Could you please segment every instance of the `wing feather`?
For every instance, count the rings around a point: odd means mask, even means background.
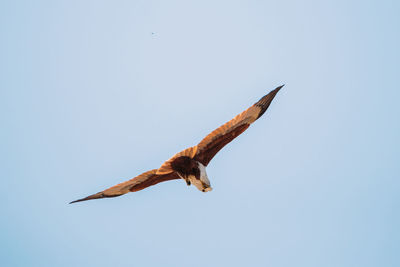
[[[194,159],[199,161],[205,166],[209,165],[208,164],[215,155],[217,153],[226,145],[247,129],[253,122],[263,115],[268,108],[270,104],[279,90],[283,87],[283,85],[278,87],[263,97],[256,103],[252,106],[235,117],[212,132],[203,139],[197,146],[196,154]]]
[[[135,192],[156,184],[162,182],[175,179],[181,179],[176,173],[171,173],[163,175],[156,175],[157,169],[152,170],[148,171],[137,176],[129,180],[116,185],[109,188],[105,190],[89,196],[85,198],[80,199],[70,202],[70,204],[72,203],[89,200],[103,198],[108,198],[120,196],[127,193],[131,192]]]

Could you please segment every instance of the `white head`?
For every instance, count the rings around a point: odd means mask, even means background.
[[[191,175],[188,177],[191,183],[192,184],[196,186],[200,191],[205,192],[211,191],[212,189],[210,185],[210,182],[207,175],[206,170],[204,165],[199,162],[198,163],[198,167],[200,171],[200,179],[198,179],[193,175]]]

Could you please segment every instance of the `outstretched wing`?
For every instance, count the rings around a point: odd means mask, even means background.
[[[166,174],[164,175],[160,175],[156,174],[157,169],[153,169],[153,170],[143,173],[136,177],[124,182],[109,188],[105,190],[89,196],[85,198],[80,199],[70,202],[70,204],[72,203],[89,200],[103,198],[108,198],[120,196],[127,193],[132,192],[138,191],[153,185],[166,181],[176,179],[181,179],[175,172]]]
[[[203,139],[197,146],[196,152],[194,159],[200,162],[206,167],[213,157],[227,144],[247,129],[250,125],[252,123],[264,114],[267,109],[277,93],[284,85],[278,87],[263,97],[256,103],[252,106],[229,121],[212,132]]]

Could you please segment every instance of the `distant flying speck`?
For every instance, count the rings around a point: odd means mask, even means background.
[[[193,183],[201,192],[207,192],[212,190],[206,171],[206,167],[215,155],[226,145],[247,129],[252,123],[264,114],[277,93],[284,85],[278,87],[263,97],[256,103],[252,106],[215,130],[208,135],[197,145],[186,149],[178,153],[161,165],[160,168],[148,171],[132,179],[114,186],[105,190],[81,199],[70,202],[72,203],[94,199],[116,197],[131,192],[135,192],[164,181],[179,179],[184,179],[189,187]]]

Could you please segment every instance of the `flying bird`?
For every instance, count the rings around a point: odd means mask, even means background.
[[[215,155],[226,145],[242,133],[255,121],[263,115],[278,92],[284,86],[282,85],[270,92],[249,108],[215,130],[208,135],[197,145],[186,149],[176,154],[168,160],[163,163],[160,168],[151,170],[141,174],[129,180],[87,197],[70,202],[72,203],[94,199],[116,197],[131,192],[135,192],[156,184],[170,180],[181,179],[185,180],[188,186],[192,184],[196,186],[201,192],[207,192],[212,190],[206,171],[206,167]]]

